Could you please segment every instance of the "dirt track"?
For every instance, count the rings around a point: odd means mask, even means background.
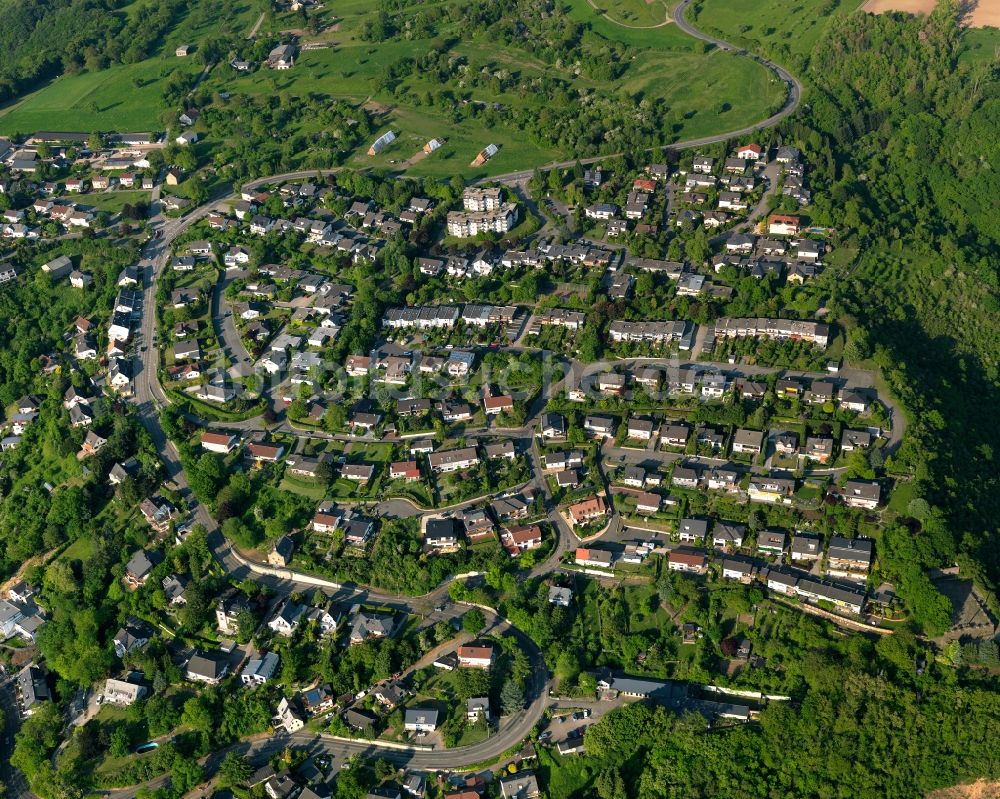
[[[976,28],[989,26],[1000,27],[1000,0],[970,0],[965,4],[966,8],[963,21],[968,27]],[[867,0],[863,7],[864,11],[879,14],[891,11],[899,11],[915,14],[929,14],[934,8],[937,0]]]
[[[950,788],[935,791],[928,795],[927,799],[1000,799],[1000,782],[982,780],[978,780],[971,784],[954,786]]]

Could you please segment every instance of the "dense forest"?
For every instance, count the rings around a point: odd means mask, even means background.
[[[637,703],[612,712],[586,733],[588,761],[581,783],[592,787],[576,795],[612,799],[666,797],[851,797],[864,796],[921,797],[929,790],[997,770],[995,747],[991,743],[999,732],[1000,700],[995,692],[956,686],[946,674],[920,677],[912,683],[914,651],[897,636],[886,638],[873,648],[857,637],[851,639],[850,652],[832,658],[828,652],[815,652],[809,693],[799,708],[779,701],[766,706],[759,725],[743,725],[720,734],[704,734],[704,722],[698,715],[678,716]]]
[[[1000,445],[996,424],[982,410],[1000,405],[1000,313],[995,255],[1000,239],[994,187],[998,186],[1000,90],[996,64],[960,59],[963,42],[955,5],[946,1],[928,18],[855,14],[837,21],[812,55],[807,77],[811,85],[809,113],[788,125],[786,133],[817,154],[817,180],[826,182],[826,197],[816,205],[813,220],[837,226],[842,242],[859,250],[858,260],[838,276],[832,306],[846,318],[859,322],[851,337],[849,356],[875,362],[910,412],[911,424],[896,465],[914,471],[918,493],[932,505],[913,549],[925,566],[968,556],[983,567],[989,580],[1000,578],[1000,559],[997,548],[1000,473],[994,461]]]

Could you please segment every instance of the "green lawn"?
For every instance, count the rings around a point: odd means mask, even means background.
[[[281,490],[287,491],[301,495],[318,501],[323,499],[326,495],[326,484],[321,481],[315,481],[301,478],[289,475],[285,475],[279,486]]]
[[[294,68],[285,72],[260,71],[240,76],[221,63],[206,78],[204,89],[279,97],[317,93],[370,105],[378,132],[392,128],[400,138],[380,155],[368,157],[366,141],[349,160],[350,166],[406,169],[410,174],[440,177],[457,174],[469,179],[531,167],[574,156],[568,149],[534,142],[520,130],[467,114],[456,123],[451,102],[428,103],[427,98],[440,91],[436,76],[417,73],[404,77],[395,91],[384,86],[381,77],[386,66],[430,50],[433,39],[403,39],[374,43],[361,40],[360,31],[373,10],[371,3],[347,0],[330,11],[338,18],[338,30],[322,35],[329,48],[301,51]],[[678,123],[664,135],[664,141],[708,135],[761,119],[782,103],[784,88],[767,69],[749,59],[706,47],[669,24],[657,28],[643,27],[664,20],[670,0],[625,0],[615,4],[612,16],[640,27],[626,28],[597,14],[586,0],[569,0],[570,17],[588,25],[584,35],[589,51],[599,50],[608,39],[633,47],[625,72],[615,80],[599,81],[577,73],[571,64],[548,65],[521,47],[498,48],[493,41],[470,37],[456,24],[444,24],[435,34],[452,41],[450,56],[467,58],[471,70],[502,68],[518,75],[518,85],[552,74],[580,89],[611,97],[622,91],[665,100]],[[225,15],[211,14],[200,4],[185,15],[164,39],[161,55],[140,63],[57,79],[0,114],[0,133],[9,134],[47,128],[78,130],[157,130],[166,107],[162,95],[173,71],[194,74],[202,68],[197,54],[181,59],[172,54],[177,44],[198,42],[227,31],[246,35],[264,6],[259,0],[227,0]],[[533,92],[521,93],[512,88],[497,93],[464,91],[453,78],[444,87],[475,101],[488,101],[540,115],[546,111],[547,101]],[[469,162],[489,143],[500,145],[500,152],[483,167],[473,169]],[[298,132],[307,135],[323,130],[322,121],[310,118],[296,122]],[[420,149],[435,136],[447,139],[443,147],[425,158]]]
[[[85,536],[78,539],[68,546],[59,557],[67,561],[76,560],[85,560],[91,557],[95,551],[95,543],[91,538]]]
[[[458,173],[468,179],[520,169],[571,157],[574,153],[544,146],[501,124],[490,126],[480,117],[453,122],[450,105],[429,105],[416,99],[440,90],[435,78],[418,74],[405,77],[395,93],[381,87],[379,77],[385,66],[429,50],[431,39],[392,40],[376,44],[362,40],[358,34],[372,6],[349,0],[335,9],[340,27],[328,37],[332,47],[301,52],[292,70],[278,73],[265,71],[239,76],[222,67],[209,77],[206,86],[235,93],[290,95],[318,92],[357,103],[370,101],[369,109],[378,112],[373,136],[392,128],[398,140],[377,156],[368,156],[366,141],[348,162],[356,167],[406,168],[410,174],[440,177]],[[636,50],[623,77],[611,82],[595,82],[565,66],[546,65],[520,48],[498,49],[493,42],[464,36],[462,30],[444,26],[437,32],[440,37],[453,36],[452,57],[465,57],[474,71],[485,65],[518,73],[522,83],[548,73],[570,81],[579,89],[611,93],[626,91],[665,99],[680,122],[667,138],[699,137],[763,118],[784,100],[784,88],[768,70],[748,59],[720,51],[704,52],[704,46],[670,24],[654,29],[628,29],[598,16],[585,0],[569,0],[571,18],[590,24],[586,37],[596,47],[605,39],[626,43]],[[515,108],[545,110],[546,103],[536,95],[505,91],[481,98]],[[625,0],[632,13],[651,16],[657,7],[665,15],[664,1]],[[473,169],[469,162],[489,143],[500,145],[500,152],[483,167]],[[446,144],[430,156],[417,155],[425,143],[435,137],[446,138]],[[302,133],[314,133],[312,122],[302,123]]]
[[[150,198],[150,191],[115,191],[100,193],[91,193],[80,197],[80,203],[112,214],[120,212],[125,204],[134,204],[138,202],[148,202]]]
[[[959,58],[961,62],[976,65],[985,62],[992,64],[995,60],[996,49],[1000,46],[1000,30],[993,28],[969,29],[963,33],[963,48]]]
[[[201,65],[192,59],[156,58],[131,65],[114,66],[105,70],[58,78],[0,113],[0,133],[10,135],[45,129],[89,132],[94,131],[154,131],[162,128],[159,117],[166,107],[162,94],[171,74],[176,70],[184,74],[200,72]]]
[[[200,61],[197,47],[199,42],[226,34],[235,34],[241,38],[247,35],[261,12],[271,5],[263,0],[225,0],[225,2],[190,4],[190,8],[164,38],[161,54],[167,58],[176,58],[175,53],[176,47],[184,43],[195,47],[186,59]],[[262,25],[261,32],[266,28]]]
[[[720,35],[720,37],[753,51],[766,53],[785,64],[793,65],[796,58],[810,53],[833,18],[851,13],[861,6],[863,0],[807,0],[791,5],[773,0],[700,0],[689,12],[689,16],[702,30]]]
[[[616,0],[609,2],[598,0],[594,0],[594,5],[598,7],[590,10],[596,16],[604,15],[612,21],[628,27],[651,27],[662,24],[669,19],[670,10],[676,3],[667,3],[662,0]]]

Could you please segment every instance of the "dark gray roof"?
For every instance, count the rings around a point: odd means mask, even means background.
[[[22,709],[27,713],[32,706],[39,702],[52,700],[46,679],[45,670],[30,663],[19,673],[17,678],[21,699]]]
[[[678,533],[685,533],[700,538],[704,538],[708,530],[708,520],[692,518],[685,518],[680,521],[678,529]]]
[[[126,566],[126,572],[137,578],[141,578],[147,575],[152,569],[154,564],[149,555],[145,550],[138,550],[132,557]]]
[[[840,536],[832,536],[828,548],[828,558],[834,558],[842,560],[850,560],[859,562],[870,563],[873,556],[873,541],[866,539],[850,539]]]

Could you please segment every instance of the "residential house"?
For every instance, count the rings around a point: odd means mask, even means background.
[[[425,546],[431,549],[452,549],[458,546],[458,533],[455,520],[450,518],[428,519],[425,524],[424,541]]]
[[[287,567],[291,560],[295,546],[293,540],[290,535],[282,535],[274,544],[267,558],[269,565],[281,568]]]
[[[113,640],[113,647],[118,658],[123,659],[128,655],[145,647],[149,642],[154,632],[152,627],[148,623],[133,616],[129,616],[122,627],[118,631]]]
[[[500,779],[501,799],[538,799],[541,794],[536,776],[531,771],[521,771],[511,776]]]
[[[714,466],[709,471],[707,481],[707,487],[711,490],[719,490],[734,493],[739,491],[740,473],[734,469],[728,468],[724,466]]]
[[[397,682],[386,682],[376,688],[371,692],[374,698],[379,705],[387,710],[393,710],[401,705],[407,697],[409,692]]]
[[[236,448],[239,442],[238,436],[234,435],[204,431],[201,436],[201,444],[202,448],[220,454],[229,454]]]
[[[395,619],[391,615],[359,610],[353,611],[352,626],[349,640],[352,645],[362,643],[367,640],[384,638],[390,635],[395,628]]]
[[[690,427],[682,423],[666,423],[661,427],[660,434],[660,445],[678,448],[682,448],[686,447],[690,432]]]
[[[684,465],[678,465],[674,467],[671,478],[672,485],[682,488],[695,489],[699,486],[700,478],[698,471],[694,468]]]
[[[784,502],[795,491],[795,478],[770,475],[752,475],[748,487],[748,497],[752,501],[771,503]]]
[[[245,611],[250,612],[250,606],[244,595],[233,589],[222,596],[215,609],[217,628],[222,635],[236,635],[239,629],[239,616]]]
[[[311,716],[315,716],[327,711],[333,707],[335,699],[330,685],[324,684],[319,684],[302,692],[300,696],[301,704],[306,713]]]
[[[47,684],[47,675],[43,668],[30,663],[17,673],[16,686],[16,695],[22,716],[29,717],[40,708],[43,703],[52,701],[52,695]]]
[[[678,536],[680,541],[684,543],[701,543],[704,541],[708,531],[708,520],[692,518],[684,518],[679,522],[678,529]]]
[[[662,504],[662,498],[658,494],[647,492],[643,492],[636,497],[636,509],[638,513],[649,514],[659,512]]]
[[[185,670],[185,676],[188,681],[205,683],[211,685],[218,685],[229,672],[228,658],[220,653],[206,653],[196,650],[187,663]]]
[[[419,468],[416,461],[411,460],[409,461],[400,461],[394,462],[390,465],[389,474],[389,478],[393,480],[397,479],[401,479],[407,482],[414,482],[420,480],[421,476]]]
[[[284,453],[284,446],[265,442],[252,442],[247,445],[245,450],[247,457],[256,462],[275,462],[279,461]]]
[[[563,607],[569,607],[571,603],[573,595],[572,589],[564,587],[554,586],[550,586],[548,594],[548,603]]]
[[[745,525],[722,521],[720,521],[715,524],[711,534],[713,547],[723,549],[737,549],[741,547],[745,538],[746,533],[746,529]]]
[[[478,697],[476,698],[471,698],[467,700],[467,720],[474,723],[480,719],[491,720],[489,697]]]
[[[749,584],[753,579],[756,574],[757,570],[756,564],[752,561],[740,558],[730,556],[719,559],[721,570],[721,575],[723,579],[732,580],[737,580],[745,584]]]
[[[271,619],[266,624],[274,633],[288,637],[292,635],[302,621],[306,611],[306,607],[295,602],[286,597],[277,607]]]
[[[839,407],[858,413],[864,413],[871,404],[871,400],[868,394],[862,391],[854,389],[850,389],[843,391],[838,401]]]
[[[776,453],[780,455],[787,456],[797,455],[798,449],[798,434],[793,431],[782,431],[774,435],[774,444]]]
[[[267,652],[257,657],[250,659],[239,675],[243,684],[252,687],[264,685],[273,677],[279,664],[279,655],[274,652]]]
[[[576,565],[588,568],[608,569],[612,567],[615,554],[607,550],[592,548],[578,547],[575,552],[575,556],[574,561]]]
[[[610,437],[614,435],[615,425],[615,418],[596,415],[590,415],[585,418],[584,425],[584,430],[592,435],[596,437]]]
[[[136,683],[110,678],[105,683],[103,694],[105,703],[121,706],[129,706],[145,696],[148,692],[145,686]]]
[[[446,473],[471,468],[479,464],[480,460],[475,448],[470,447],[460,449],[440,451],[428,455],[428,462],[431,469],[435,472]]]
[[[168,532],[171,523],[177,516],[177,510],[166,500],[158,496],[153,496],[145,499],[140,505],[139,509],[145,520],[156,533],[163,534]]]
[[[124,581],[130,588],[135,589],[145,584],[154,566],[154,564],[148,553],[144,550],[137,550],[126,565],[125,570]]]
[[[842,452],[851,452],[860,449],[867,449],[871,446],[873,437],[871,432],[864,430],[851,430],[845,429],[842,434],[840,444],[840,448]]]
[[[655,425],[652,419],[645,417],[633,417],[629,419],[627,430],[627,438],[643,441],[648,441],[652,439]]]
[[[786,544],[786,535],[784,531],[776,530],[762,530],[758,535],[756,548],[758,553],[769,555],[783,555]]]
[[[439,710],[432,708],[412,708],[406,710],[404,717],[404,729],[410,732],[425,733],[434,732],[437,728],[439,716]]]
[[[566,434],[566,418],[559,413],[549,412],[542,415],[540,426],[540,432],[543,438],[563,438]]]
[[[873,510],[878,507],[881,497],[880,485],[876,482],[872,482],[857,480],[848,480],[843,488],[839,492],[845,503],[849,507]]]
[[[858,573],[863,575],[867,573],[871,566],[873,559],[873,542],[868,539],[848,539],[843,536],[831,536],[827,551],[826,562],[827,572],[846,574]]]
[[[796,216],[774,214],[770,217],[768,225],[768,232],[772,235],[778,235],[795,236],[799,234],[800,228],[800,219]]]
[[[677,571],[701,574],[705,572],[706,566],[706,558],[704,552],[688,547],[682,546],[670,551],[668,555],[668,569],[672,571]]]
[[[467,645],[459,646],[457,650],[457,655],[460,667],[488,669],[491,668],[495,660],[495,656],[493,646],[489,644],[469,644]]]
[[[804,454],[807,459],[823,464],[828,463],[832,457],[833,451],[833,439],[821,436],[811,436],[806,439]]]
[[[289,734],[301,730],[304,726],[305,722],[292,707],[287,698],[282,697],[277,708],[277,713],[275,717],[275,726],[280,726]]]
[[[626,380],[624,375],[615,373],[605,373],[598,376],[597,383],[599,391],[610,394],[623,395],[625,390]]]
[[[531,525],[515,526],[506,528],[501,532],[500,539],[502,545],[511,557],[515,557],[526,551],[540,547],[542,540],[542,529],[536,524]]]
[[[626,467],[622,470],[621,481],[624,485],[631,487],[638,488],[644,487],[646,475],[645,471],[641,466],[631,465]]]
[[[807,561],[816,560],[820,558],[822,554],[822,538],[816,534],[806,533],[803,532],[793,535],[790,549],[791,561]]]
[[[759,455],[762,450],[764,444],[765,436],[765,432],[740,428],[735,432],[732,445],[732,450],[734,454],[746,454],[754,456]]]
[[[172,574],[163,578],[161,582],[165,597],[169,605],[174,606],[182,606],[187,604],[186,590],[187,580]]]

